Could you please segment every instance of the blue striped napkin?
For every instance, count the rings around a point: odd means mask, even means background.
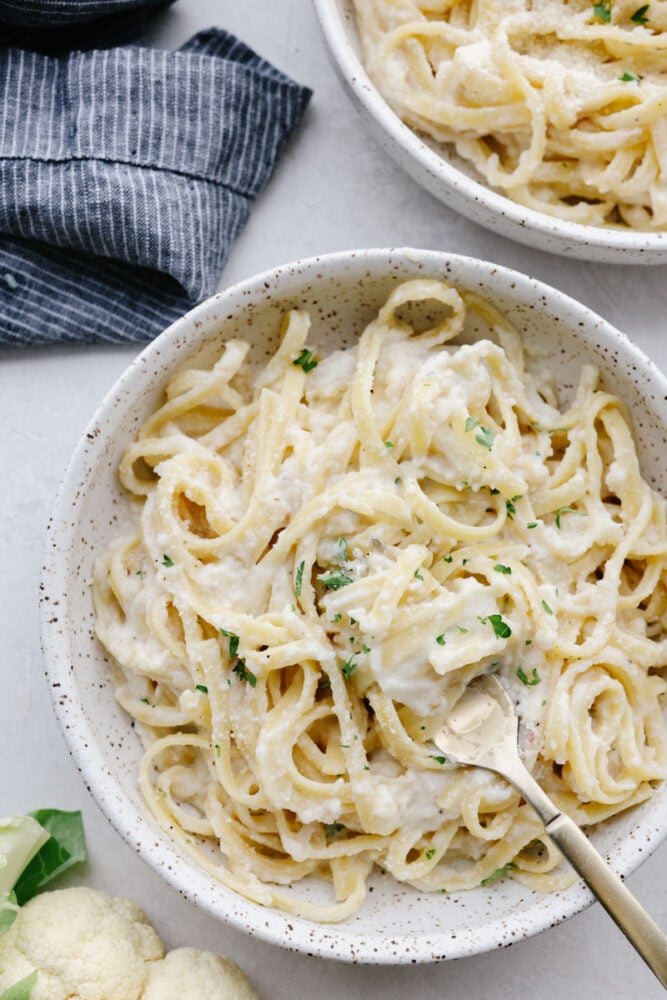
[[[268,181],[285,142],[303,115],[311,91],[299,86],[225,31],[212,29],[197,35],[176,53],[133,46],[73,53],[62,60],[14,49],[0,50],[0,345],[144,341],[150,339],[192,305],[213,292],[233,241],[246,221],[254,199]]]
[[[121,11],[140,8],[160,1],[158,0],[0,0],[0,20],[21,25],[57,25],[65,23],[75,23],[95,19],[108,13],[117,13]]]
[[[135,41],[140,38],[158,11],[171,5],[176,0],[0,0],[0,46],[5,47],[18,47],[53,55],[95,48],[107,48]]]

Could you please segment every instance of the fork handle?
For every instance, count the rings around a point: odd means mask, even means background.
[[[609,867],[579,827],[566,815],[561,813],[545,825],[546,832],[590,888],[663,986],[667,988],[667,936],[660,929],[615,873]]]

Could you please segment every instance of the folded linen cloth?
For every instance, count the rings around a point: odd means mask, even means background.
[[[88,50],[94,48],[107,48],[136,41],[144,34],[156,12],[171,5],[176,0],[0,0],[0,44],[3,48],[10,47],[22,48],[47,54],[60,55],[76,50]]]
[[[253,200],[267,182],[285,142],[304,112],[311,91],[298,85],[226,32],[214,29],[199,34],[176,52],[133,47],[74,53],[60,60],[21,50],[0,51],[0,345],[148,341],[190,306],[213,292],[232,243],[248,217]]]
[[[58,26],[65,22],[74,23],[95,19],[108,13],[137,8],[159,2],[159,0],[0,0],[0,20],[15,24],[30,25],[49,25]]]

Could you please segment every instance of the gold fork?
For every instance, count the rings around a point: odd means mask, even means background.
[[[660,929],[619,878],[609,867],[579,827],[566,815],[559,810],[525,767],[518,753],[518,720],[513,703],[504,687],[495,675],[487,675],[478,678],[469,685],[448,716],[445,724],[432,741],[453,763],[482,767],[498,773],[513,785],[537,813],[544,824],[546,832],[605,908],[662,984],[667,989],[667,937]]]

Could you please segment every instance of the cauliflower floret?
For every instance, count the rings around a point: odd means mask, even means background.
[[[129,900],[112,897],[102,892],[80,887],[46,893],[36,897],[24,906],[9,931],[0,938],[0,993],[37,969],[38,976],[30,1000],[140,1000],[148,972],[147,963],[163,958],[163,945],[141,910]]]
[[[141,1000],[218,1000],[257,1000],[257,995],[240,969],[234,962],[213,953],[192,948],[182,948],[171,951],[163,960],[151,964],[148,968],[148,978]]]
[[[16,883],[21,873],[41,847],[49,840],[49,833],[32,817],[28,815],[4,817],[0,821],[0,895],[8,894]]]
[[[259,1000],[246,978],[234,962],[213,953],[189,948],[176,949],[164,957],[163,945],[141,909],[129,900],[86,888],[72,888],[38,895],[22,908],[10,930],[0,937],[0,993],[37,971],[37,978],[30,1000]]]

